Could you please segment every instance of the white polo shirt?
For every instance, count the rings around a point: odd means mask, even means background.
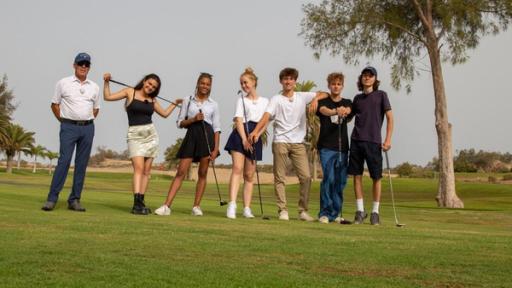
[[[183,100],[178,117],[176,122],[178,128],[182,128],[180,126],[181,121],[185,120],[186,116],[189,119],[194,117],[201,110],[204,115],[204,121],[212,125],[214,132],[220,132],[221,130],[220,118],[218,106],[217,102],[210,97],[208,97],[205,101],[201,102],[196,99],[196,97],[190,97]]]
[[[234,118],[242,118],[243,123],[251,121],[255,122],[259,122],[263,115],[269,102],[268,98],[263,97],[259,97],[254,101],[244,96],[243,103],[241,98],[238,98]],[[245,114],[244,111],[244,104],[245,106]]]
[[[280,94],[273,96],[270,100],[265,112],[269,113],[274,121],[273,138],[273,142],[280,143],[303,143],[306,132],[306,105],[312,101],[316,95],[316,92],[295,92],[293,96],[290,98]]]
[[[78,121],[94,119],[93,109],[99,109],[99,86],[91,80],[87,79],[82,83],[75,75],[61,79],[57,82],[54,95],[52,99],[52,103],[60,105],[60,117]]]

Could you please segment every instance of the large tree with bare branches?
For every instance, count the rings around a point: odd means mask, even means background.
[[[308,4],[303,7],[305,16],[301,24],[302,28],[301,34],[306,40],[306,44],[315,50],[315,54],[319,57],[323,51],[327,51],[333,56],[341,55],[346,63],[358,65],[358,58],[365,57],[381,56],[383,60],[391,62],[392,86],[397,89],[404,87],[410,93],[412,80],[420,73],[419,61],[424,55],[428,55],[430,62],[430,72],[432,77],[435,103],[435,126],[438,138],[438,147],[440,174],[437,198],[438,206],[442,207],[463,208],[463,203],[456,194],[454,171],[451,125],[448,120],[446,94],[442,66],[442,62],[449,62],[453,65],[463,63],[468,59],[467,50],[477,47],[482,36],[498,33],[506,29],[512,18],[512,0],[485,1],[481,0],[383,0],[379,1],[365,0],[325,0],[318,4]]]

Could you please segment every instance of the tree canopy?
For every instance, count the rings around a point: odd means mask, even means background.
[[[302,30],[301,34],[306,40],[306,44],[315,50],[317,58],[326,50],[333,56],[342,55],[345,63],[358,64],[360,56],[371,57],[378,55],[392,63],[392,86],[397,89],[405,85],[410,92],[410,84],[421,70],[430,68],[420,61],[426,56],[426,49],[432,42],[436,43],[435,49],[439,51],[443,61],[449,61],[453,64],[464,63],[468,58],[467,50],[477,47],[483,35],[496,34],[507,28],[512,17],[512,0],[483,1],[479,0],[400,0],[388,1],[350,0],[325,0],[318,4],[308,4],[303,7],[305,17],[301,22]],[[427,28],[426,22],[432,23],[431,29]]]

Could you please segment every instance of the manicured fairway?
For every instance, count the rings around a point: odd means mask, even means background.
[[[457,183],[459,194],[465,202],[466,210],[439,209],[435,207],[436,182],[426,179],[394,179],[400,221],[408,225],[404,228],[395,228],[387,185],[383,186],[382,222],[381,226],[308,223],[296,221],[297,185],[287,186],[292,220],[288,222],[277,221],[272,186],[263,186],[265,214],[272,220],[238,218],[234,220],[225,219],[225,206],[219,208],[215,185],[209,185],[202,206],[205,217],[194,217],[189,214],[193,199],[194,183],[185,183],[178,195],[170,217],[131,215],[131,174],[88,173],[82,203],[87,209],[86,214],[67,211],[65,203],[71,181],[67,182],[56,210],[50,213],[41,211],[51,179],[46,173],[15,172],[12,176],[0,170],[0,287],[511,287],[512,261],[512,185]],[[154,176],[146,201],[153,210],[163,202],[170,180],[167,176]],[[352,185],[345,190],[345,217],[352,219],[354,211]],[[319,184],[315,183],[311,192],[310,211],[313,216],[318,212]],[[255,193],[252,209],[259,216],[259,207]],[[227,185],[221,185],[223,197],[227,199]],[[366,207],[370,208],[370,198],[368,192]]]

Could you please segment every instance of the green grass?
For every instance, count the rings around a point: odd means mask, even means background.
[[[67,181],[56,210],[50,213],[41,211],[51,179],[45,171],[35,174],[23,171],[10,175],[0,172],[0,287],[7,287],[242,287],[509,287],[512,268],[512,185],[458,182],[457,189],[466,206],[463,210],[439,209],[435,207],[436,181],[428,179],[394,179],[394,185],[400,221],[408,225],[404,228],[395,228],[386,184],[383,188],[381,226],[304,223],[293,219],[288,223],[277,220],[272,186],[263,185],[264,211],[272,220],[251,219],[225,219],[225,206],[219,208],[215,185],[209,185],[202,204],[205,217],[191,217],[190,210],[193,200],[194,183],[186,182],[177,196],[171,217],[135,216],[129,213],[132,203],[130,174],[88,173],[82,203],[87,209],[86,214],[67,211],[65,202],[71,182]],[[171,178],[157,175],[152,179],[146,201],[154,210],[164,201]],[[297,185],[288,185],[287,190],[291,215],[294,219],[297,203]],[[345,216],[351,219],[354,211],[352,188],[350,184],[345,191]],[[311,191],[310,212],[317,214],[319,184],[315,183]],[[253,204],[253,212],[259,212],[256,192]],[[227,185],[220,185],[226,199]],[[371,197],[367,197],[366,207],[370,208]]]

